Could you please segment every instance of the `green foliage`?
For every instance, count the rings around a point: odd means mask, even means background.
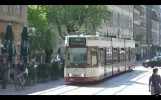
[[[28,20],[27,18],[29,26],[31,27],[38,28],[42,28],[47,26],[47,21],[45,9],[44,11],[41,6],[37,5],[29,5],[28,8],[28,12],[27,16]]]
[[[93,31],[96,31],[96,28],[101,25],[102,19],[105,21],[109,19],[108,6],[104,5],[49,5],[47,6],[43,6],[46,10],[47,17],[48,23],[50,23],[56,26],[59,33],[62,37],[64,40],[64,36],[69,33],[71,32],[75,32],[80,31],[80,30],[84,24],[85,25],[88,26],[93,27]],[[65,30],[62,29],[65,27]]]
[[[47,20],[46,15],[46,10],[42,7],[44,6],[35,5],[32,5],[28,6],[28,23],[30,28],[34,28],[36,29],[35,32],[31,32],[29,33],[30,35],[29,42],[30,40],[30,47],[33,53],[37,50],[38,51],[47,49],[47,51],[51,50],[52,49],[51,42],[51,35]]]

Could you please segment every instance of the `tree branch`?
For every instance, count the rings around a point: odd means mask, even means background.
[[[64,23],[67,28],[68,24],[67,26],[66,14],[67,14],[66,11],[67,13],[66,9],[66,5],[63,6],[63,7],[65,11],[64,12]]]
[[[65,40],[65,38],[62,34],[62,32],[57,18],[57,15],[55,13],[55,20],[57,24],[58,31],[61,37]]]

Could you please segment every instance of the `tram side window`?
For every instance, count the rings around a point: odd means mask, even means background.
[[[118,61],[118,49],[117,48],[113,48],[113,63],[117,63]]]
[[[96,66],[97,64],[97,49],[93,48],[92,47],[91,52],[92,64],[92,66]]]
[[[129,59],[129,50],[130,49],[126,48],[126,61],[130,60]]]
[[[101,65],[104,65],[104,49],[103,48],[99,48],[99,52]]]
[[[131,49],[131,50],[130,53],[131,51],[130,57],[131,55],[131,60],[135,59],[135,49]]]
[[[112,50],[109,48],[107,48],[106,51],[106,63],[107,65],[112,63]]]
[[[126,60],[125,57],[125,52],[124,48],[120,48],[120,61],[125,61]]]
[[[88,48],[87,61],[87,65],[90,66],[91,66],[91,51],[90,53],[91,48]]]

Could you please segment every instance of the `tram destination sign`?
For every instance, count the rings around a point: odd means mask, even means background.
[[[75,38],[71,37],[73,38],[69,38],[69,46],[85,46],[86,44],[86,38]]]

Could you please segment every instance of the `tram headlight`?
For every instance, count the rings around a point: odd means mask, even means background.
[[[81,74],[81,77],[84,77],[85,75],[86,74]]]
[[[69,77],[73,76],[71,75],[73,74],[68,74]]]

